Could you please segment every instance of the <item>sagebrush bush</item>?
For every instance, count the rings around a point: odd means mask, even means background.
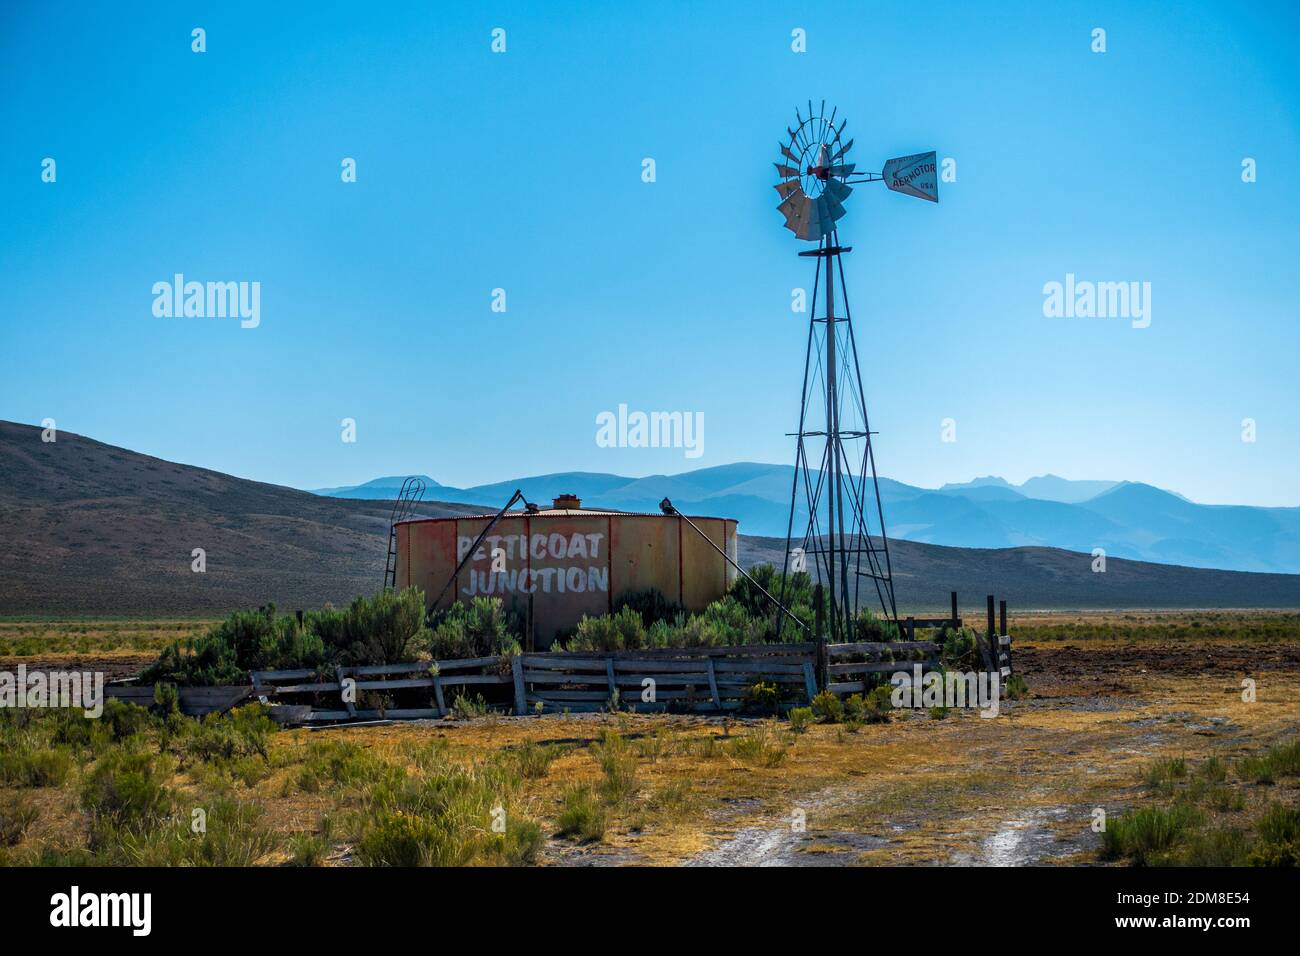
[[[517,615],[508,613],[500,599],[493,597],[477,597],[468,602],[457,602],[448,609],[431,613],[429,619],[429,629],[424,646],[435,660],[446,660],[498,656],[511,656],[520,653],[520,636],[522,632]]]
[[[773,726],[766,721],[749,733],[730,742],[729,749],[732,756],[744,762],[768,768],[775,768],[783,763],[789,750],[780,740]]]
[[[602,652],[643,649],[646,645],[646,630],[641,616],[633,607],[625,607],[613,614],[594,617],[584,615],[577,627],[576,632],[567,645],[568,651]]]
[[[566,789],[562,798],[562,807],[557,819],[557,835],[576,837],[583,841],[598,841],[603,839],[608,825],[608,816],[606,810],[590,786],[582,784],[575,784]]]
[[[626,591],[615,600],[613,609],[616,614],[626,608],[630,608],[639,614],[645,627],[649,629],[657,622],[673,622],[685,613],[684,607],[676,602],[670,600],[658,589],[650,588],[642,590]]]
[[[793,572],[787,575],[783,585],[780,571],[770,564],[760,562],[747,570],[754,583],[739,574],[728,594],[738,602],[748,615],[764,621],[766,633],[774,640],[778,616],[785,617],[763,594],[755,584],[759,585],[788,608],[795,617],[810,629],[814,623],[813,602],[813,587],[811,576],[806,572]],[[787,618],[782,625],[782,640],[786,642],[799,642],[807,639],[808,632],[794,624]]]
[[[938,642],[942,644],[941,657],[942,663],[949,669],[961,671],[977,671],[983,668],[976,632],[970,627],[954,628],[946,625],[939,633]]]
[[[104,848],[111,858],[120,854],[129,866],[190,866],[251,867],[282,845],[280,838],[263,824],[261,807],[224,797],[218,797],[202,801],[203,826],[196,831],[192,816],[183,815],[166,826],[138,830],[126,829],[118,835],[118,845]]]
[[[893,713],[892,690],[891,685],[882,685],[872,689],[863,698],[863,720],[867,723],[885,723],[890,721]]]
[[[780,703],[781,696],[779,688],[775,683],[759,681],[748,687],[745,692],[744,699],[744,706],[749,710],[760,713],[776,713]]]
[[[39,808],[35,801],[27,794],[13,791],[0,791],[0,847],[10,847],[20,842],[27,831],[39,816]]]
[[[845,696],[842,702],[844,713],[844,719],[846,724],[859,724],[864,721],[866,707],[864,699],[859,693]]]
[[[24,748],[0,752],[0,783],[10,786],[40,788],[62,786],[71,770],[72,760],[66,751],[60,748],[45,747],[28,749]]]
[[[172,793],[165,783],[168,775],[153,754],[141,751],[110,750],[98,762],[83,781],[81,792],[82,807],[98,821],[106,821],[116,826],[147,828],[159,824],[171,809]]]
[[[869,609],[861,609],[854,621],[854,642],[886,642],[897,641],[901,639],[901,634],[898,626],[891,621],[879,618]]]
[[[1005,694],[1008,700],[1018,700],[1028,695],[1029,690],[1026,680],[1021,674],[1013,673],[1007,680],[1005,686]]]
[[[355,856],[362,865],[412,866],[460,866],[478,864],[517,865],[534,861],[542,843],[541,830],[515,802],[521,786],[517,776],[498,764],[467,768],[451,762],[435,768],[425,777],[416,779],[397,774],[383,775],[363,788],[360,827]],[[504,833],[492,827],[497,819],[503,822]]]
[[[811,711],[819,721],[826,723],[839,723],[843,721],[845,714],[844,704],[837,695],[827,690],[822,690],[811,700]]]
[[[267,715],[267,708],[259,703],[233,709],[227,714],[208,714],[202,720],[191,725],[188,733],[180,742],[180,750],[186,757],[203,762],[230,761],[241,758],[260,757],[264,764],[268,759],[269,735],[276,730],[276,725]]]
[[[1139,865],[1154,863],[1180,839],[1196,821],[1196,813],[1184,804],[1171,807],[1145,807],[1110,817],[1103,832],[1103,855],[1110,859],[1127,858]]]
[[[1260,842],[1249,851],[1248,861],[1251,865],[1275,867],[1300,867],[1300,808],[1290,807],[1280,803],[1271,803],[1255,825]]]
[[[788,714],[788,718],[792,732],[799,734],[804,733],[814,722],[814,711],[810,708],[791,708]]]
[[[371,598],[358,597],[344,610],[328,608],[307,613],[300,624],[297,616],[277,615],[275,605],[266,605],[256,611],[237,611],[198,638],[172,642],[140,676],[144,683],[198,686],[245,683],[252,670],[301,669],[320,670],[340,663],[344,666],[401,662],[407,660],[412,649],[426,640],[424,596],[420,589],[409,588],[399,592],[387,590]]]
[[[164,649],[157,661],[143,672],[141,678],[144,683],[169,683],[181,686],[235,684],[245,681],[249,670],[318,667],[326,661],[325,649],[320,637],[304,630],[294,616],[276,615],[275,605],[266,605],[255,611],[237,611],[199,637],[173,643]]]
[[[551,764],[561,753],[560,747],[555,745],[540,745],[532,741],[527,741],[514,751],[513,758],[520,776],[532,779],[545,777]]]
[[[601,794],[611,804],[619,803],[631,795],[636,789],[637,759],[624,738],[618,733],[607,731],[602,734],[601,742],[592,748],[604,775],[604,779],[601,784]]]
[[[358,597],[344,610],[327,609],[307,615],[306,625],[328,649],[331,662],[347,666],[396,663],[408,660],[415,649],[427,645],[429,635],[426,625],[425,596],[419,588],[408,588],[401,591],[386,590],[371,598]],[[305,663],[297,666],[310,667],[315,665]]]

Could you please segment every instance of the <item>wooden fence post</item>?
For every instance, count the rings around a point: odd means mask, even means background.
[[[982,645],[982,655],[985,665],[986,671],[992,672],[998,669],[998,656],[997,640],[994,633],[995,629],[994,607],[995,599],[994,595],[987,595],[987,622],[985,639]]]
[[[951,591],[951,618],[952,626],[955,630],[959,619],[958,604],[958,595],[956,591]]]
[[[1000,626],[999,631],[999,635],[1007,635],[1007,601],[1002,599],[999,603],[999,620]]]
[[[336,666],[336,680],[339,685],[340,694],[340,698],[351,718],[355,719],[357,717],[355,703],[347,700],[344,683],[344,679],[346,675],[345,669],[341,666]]]
[[[806,662],[803,666],[805,681],[805,688],[810,705],[817,692],[817,683],[814,675],[812,662]]]
[[[512,659],[512,667],[515,704],[515,714],[521,716],[526,714],[526,697],[523,673],[522,655],[517,654]]]
[[[721,700],[716,679],[716,667],[714,659],[709,656],[706,661],[707,673],[712,701],[715,708],[721,709]]]

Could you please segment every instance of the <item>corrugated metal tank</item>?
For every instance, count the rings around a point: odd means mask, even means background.
[[[479,596],[495,596],[523,611],[532,596],[534,638],[538,649],[549,647],[557,633],[572,629],[584,615],[609,614],[616,599],[626,592],[654,588],[694,612],[723,596],[735,577],[735,569],[679,516],[582,509],[574,496],[557,497],[554,508],[508,513],[492,528],[439,606]],[[421,587],[431,604],[493,515],[410,520],[397,525],[396,585]],[[735,562],[737,558],[737,522],[733,519],[689,516],[702,533]]]

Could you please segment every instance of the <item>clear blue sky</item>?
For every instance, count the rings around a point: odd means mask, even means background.
[[[856,248],[846,263],[882,474],[925,486],[996,473],[1015,481],[1040,473],[1147,481],[1204,502],[1300,505],[1299,83],[1296,4],[1179,3],[613,4],[219,4],[5,4],[0,14],[0,417],[60,427],[157,456],[304,488],[417,471],[458,486],[564,469],[646,474],[747,460],[790,462],[806,324],[790,312],[790,288],[810,283],[810,264],[776,212],[772,160],[796,104],[824,97],[848,117],[860,165],[931,148],[959,164],[936,206],[866,186],[852,196],[840,236]],[[261,327],[244,330],[234,320],[154,318],[151,286],[179,271],[191,279],[260,281]],[[1152,322],[1044,318],[1042,285],[1070,272],[1083,279],[1152,282]],[[618,407],[704,412],[706,453],[596,447],[595,415]],[[357,159],[358,183],[340,183],[341,158]],[[341,418],[357,419],[358,442],[340,442]],[[208,53],[191,53],[190,30],[206,28]],[[940,420],[957,419],[957,443],[940,442]],[[490,52],[491,28],[507,30],[507,53]],[[1258,161],[1258,183],[1241,183],[1242,158]],[[506,288],[508,313],[490,311],[492,288]],[[1107,30],[1107,53],[1090,52],[1092,28]],[[807,54],[790,52],[793,28],[807,30]],[[1244,417],[1258,421],[1257,443],[1239,440]],[[39,180],[45,156],[57,159],[57,183]],[[658,182],[641,182],[642,158],[656,159]]]

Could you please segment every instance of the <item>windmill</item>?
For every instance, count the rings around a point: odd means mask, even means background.
[[[785,224],[800,239],[818,244],[798,255],[816,259],[799,423],[794,474],[782,586],[782,604],[790,571],[804,570],[810,557],[829,599],[827,620],[830,642],[852,642],[856,615],[876,598],[884,618],[898,622],[891,566],[859,360],[841,259],[852,247],[840,246],[836,228],[855,185],[883,181],[890,190],[937,203],[937,153],[929,152],[888,160],[880,173],[859,172],[847,156],[855,141],[843,137],[848,120],[836,124],[836,110],[826,116],[824,100],[815,115],[810,100],[806,118],[796,109],[797,126],[787,129],[788,140],[779,146],[782,160],[775,163],[779,179],[776,187]],[[824,290],[824,312],[818,316],[818,294]],[[795,528],[801,512],[807,516],[802,528]]]

